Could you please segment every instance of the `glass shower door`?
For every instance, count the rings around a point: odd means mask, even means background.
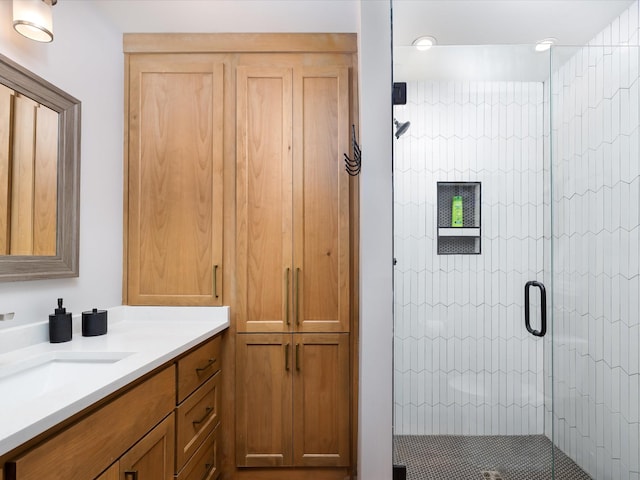
[[[552,53],[551,101],[552,151],[552,206],[553,218],[551,237],[553,256],[553,412],[547,423],[552,423],[554,444],[593,479],[640,479],[640,402],[640,362],[639,357],[640,333],[639,234],[640,228],[639,91],[638,46],[589,46],[579,48],[555,47]],[[625,32],[621,26],[614,31],[622,43]],[[637,30],[625,33],[636,37],[629,40],[637,44]]]
[[[410,124],[394,141],[394,254],[395,258],[394,383],[394,462],[407,465],[407,479],[458,478],[550,479],[553,474],[551,418],[551,363],[550,334],[544,336],[543,291],[550,278],[549,101],[549,53],[536,54],[531,46],[499,46],[491,47],[435,47],[424,53],[408,47],[394,47],[394,81],[406,83],[407,104],[393,106],[398,125]]]

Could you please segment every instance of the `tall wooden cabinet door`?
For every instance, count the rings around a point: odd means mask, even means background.
[[[307,332],[348,332],[350,324],[350,284],[349,177],[344,168],[343,154],[350,151],[350,130],[349,74],[348,67],[301,67],[295,70],[294,83],[294,193],[294,304],[296,330]]]
[[[293,438],[294,466],[319,466],[328,467],[348,466],[350,462],[350,421],[349,334],[294,334],[294,360],[295,368],[293,398],[293,411],[294,421]]]
[[[238,466],[280,466],[291,465],[292,459],[291,441],[292,423],[291,411],[293,358],[292,357],[291,334],[237,334],[236,339],[236,460]]]
[[[143,305],[222,305],[222,259],[223,191],[224,62],[213,55],[131,55],[129,67],[129,118],[128,185],[128,234],[127,238],[128,260],[128,303]]]
[[[291,330],[292,238],[292,69],[285,67],[239,66],[236,73],[237,85],[237,173],[237,238],[236,245],[237,253],[236,268],[238,319],[238,332],[283,332]]]
[[[126,453],[119,459],[120,475],[121,480],[173,480],[175,423],[173,414],[171,414],[138,442]]]

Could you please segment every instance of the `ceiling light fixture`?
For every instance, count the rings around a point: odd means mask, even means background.
[[[13,0],[13,25],[15,30],[22,35],[30,39],[40,42],[49,42],[53,41],[53,31],[52,8],[57,2],[57,0]]]
[[[421,36],[414,40],[412,44],[417,50],[424,51],[429,50],[433,46],[437,44],[435,37],[431,36]]]
[[[550,37],[551,38],[546,38],[536,43],[535,47],[535,51],[538,52],[543,52],[549,50],[553,44],[557,43],[557,39]]]

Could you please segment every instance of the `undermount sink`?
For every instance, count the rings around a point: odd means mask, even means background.
[[[107,352],[53,351],[5,364],[0,364],[0,391],[4,392],[0,399],[0,404],[9,401],[14,402],[19,398],[29,399],[50,392],[79,381],[89,375],[100,375],[100,372],[134,353],[135,352]]]

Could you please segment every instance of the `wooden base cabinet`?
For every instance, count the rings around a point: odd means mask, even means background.
[[[132,388],[60,432],[13,458],[5,464],[5,480],[67,480],[73,478],[91,479],[96,477],[142,439],[168,416],[172,419],[175,399],[175,366],[171,365]],[[168,479],[172,476],[155,476],[153,480]],[[173,466],[173,447],[170,454],[170,465]],[[169,426],[173,435],[173,419]]]
[[[183,470],[174,478],[177,480],[214,480],[220,477],[221,473],[219,455],[219,438],[220,428],[216,428],[198,449],[191,459],[187,463]]]
[[[128,451],[119,461],[120,478],[124,480],[157,480],[164,479],[173,480],[174,446],[174,415],[171,414]]]
[[[220,473],[220,467],[218,463],[218,435],[221,430],[220,422],[221,386],[221,364],[220,339],[219,335],[185,356],[178,361],[176,421],[176,454],[175,471],[177,480],[190,480],[215,479]]]
[[[171,361],[162,369],[143,380],[123,389],[112,398],[89,409],[69,425],[63,425],[41,441],[26,444],[0,458],[0,480],[63,480],[74,479],[119,480],[216,480],[221,474],[218,453],[221,431],[221,336],[217,335]]]
[[[291,466],[304,467],[337,467],[349,465],[350,437],[350,386],[349,334],[239,334],[236,338],[237,375],[236,380],[236,460],[239,467]]]
[[[117,462],[99,476],[96,480],[173,480],[174,444],[174,415],[171,414],[123,455]]]

